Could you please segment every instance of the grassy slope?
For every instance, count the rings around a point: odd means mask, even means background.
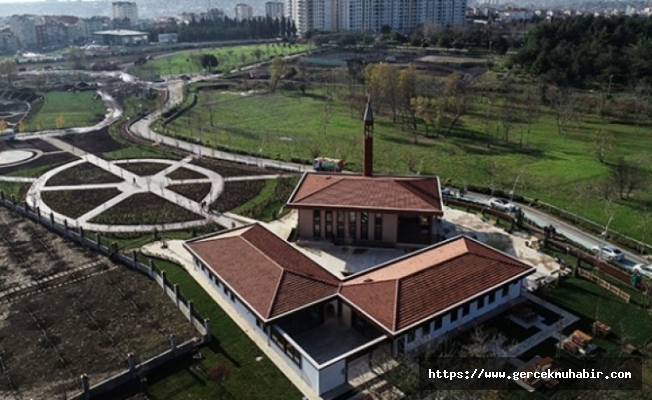
[[[144,65],[144,69],[148,71],[149,74],[166,75],[201,72],[201,68],[194,64],[191,59],[191,55],[209,54],[214,54],[219,61],[218,70],[227,71],[237,68],[243,65],[261,61],[267,61],[272,57],[279,55],[287,55],[305,51],[310,48],[306,45],[293,45],[290,47],[284,47],[278,44],[262,44],[258,45],[252,45],[216,48],[182,52],[170,57],[166,57],[150,61]],[[255,58],[252,53],[256,49],[260,49],[263,53],[260,59]],[[130,72],[138,74],[139,68],[134,66]],[[244,54],[246,58],[243,64],[241,57]]]
[[[30,114],[27,123],[27,130],[37,130],[38,120],[42,121],[43,129],[57,129],[56,120],[61,114],[65,121],[61,128],[90,126],[94,125],[98,120],[97,115],[103,115],[107,112],[102,100],[93,100],[94,90],[74,93],[70,92],[48,92],[44,94],[45,98],[42,109],[35,114]]]
[[[375,170],[379,172],[437,174],[445,181],[449,179],[459,185],[473,184],[489,186],[491,182],[490,164],[497,165],[493,183],[496,189],[511,190],[519,176],[515,191],[558,205],[600,223],[606,223],[605,203],[595,191],[600,181],[609,176],[609,168],[599,162],[593,152],[594,134],[601,129],[612,132],[617,140],[606,161],[615,163],[619,156],[640,160],[648,171],[652,171],[652,158],[648,157],[649,134],[646,126],[603,123],[590,116],[583,118],[578,126],[572,126],[567,134],[559,135],[552,110],[541,107],[541,117],[525,140],[526,147],[520,150],[515,143],[521,128],[515,124],[510,135],[510,146],[497,141],[490,146],[483,140],[481,117],[475,112],[465,116],[449,138],[425,138],[423,126],[417,138],[386,116],[376,114],[374,151],[375,155]],[[262,148],[262,154],[271,157],[312,159],[312,149],[317,149],[321,155],[346,159],[349,170],[359,170],[362,151],[361,140],[362,125],[358,111],[353,111],[342,101],[334,101],[329,107],[318,91],[312,91],[304,97],[296,92],[243,96],[235,93],[212,92],[208,99],[217,104],[214,113],[214,126],[210,128],[207,108],[199,105],[170,125],[170,132],[197,138],[198,127],[202,125],[201,141],[257,153]],[[616,215],[610,228],[640,238],[648,228],[641,223],[652,200],[652,194],[637,192],[634,200],[614,202],[611,206]],[[410,157],[414,161],[413,172],[407,167]],[[586,187],[594,187],[594,194],[586,195]],[[499,125],[498,117],[494,117],[493,125]],[[200,101],[208,101],[206,96],[200,96]]]
[[[204,317],[210,318],[213,335],[212,343],[200,350],[205,359],[202,363],[207,370],[217,364],[230,368],[230,375],[221,386],[209,380],[203,374],[191,373],[187,368],[175,371],[164,379],[158,381],[155,376],[150,379],[149,391],[156,399],[198,399],[221,398],[256,399],[300,399],[301,395],[285,376],[264,355],[197,283],[181,268],[167,262],[157,260],[156,265],[165,270],[171,282],[178,283],[184,296],[193,300],[197,311]],[[264,357],[261,361],[255,361],[258,356]]]

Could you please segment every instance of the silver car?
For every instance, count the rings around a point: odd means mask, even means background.
[[[609,245],[601,246],[592,246],[591,252],[599,258],[611,261],[620,261],[624,260],[625,256],[621,250],[614,246]]]

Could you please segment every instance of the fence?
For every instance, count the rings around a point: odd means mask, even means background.
[[[611,284],[605,280],[592,273],[578,267],[578,275],[595,283],[619,297],[625,301],[629,303],[631,296],[627,293],[614,285]]]
[[[85,236],[84,230],[80,227],[76,229],[69,227],[66,219],[62,225],[56,222],[52,213],[48,217],[41,215],[39,208],[31,210],[26,203],[18,204],[13,200],[6,199],[4,193],[0,191],[0,205],[42,225],[51,231],[105,256],[116,262],[142,273],[157,283],[191,324],[201,334],[201,339],[192,339],[178,346],[172,336],[170,349],[138,365],[133,362],[129,364],[129,370],[114,376],[91,387],[88,376],[81,376],[82,393],[72,397],[74,399],[88,399],[115,388],[135,378],[144,372],[187,353],[200,344],[210,341],[211,336],[210,319],[202,318],[195,309],[192,301],[183,297],[180,292],[178,284],[173,284],[167,279],[165,271],[158,269],[150,258],[147,264],[138,261],[136,250],[127,255],[118,252],[115,245],[108,246],[102,243],[102,238],[100,234],[95,234],[95,240]],[[135,360],[132,355],[130,359]]]

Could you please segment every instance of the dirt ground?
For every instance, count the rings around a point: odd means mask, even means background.
[[[64,142],[68,143],[89,153],[98,154],[122,149],[126,147],[112,138],[108,132],[108,128],[102,128],[104,129],[83,134],[84,135],[74,134],[66,135],[61,138]]]
[[[144,276],[112,262],[88,250],[84,250],[37,225],[0,207],[0,280],[0,366],[0,399],[28,398],[39,399],[65,398],[80,390],[78,377],[85,373],[89,375],[92,384],[123,370],[127,354],[134,353],[138,362],[155,355],[169,348],[169,335],[175,334],[179,343],[198,335],[156,283]]]

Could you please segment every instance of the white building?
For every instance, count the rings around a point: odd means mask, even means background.
[[[299,34],[305,33],[308,29],[306,6],[307,8],[307,2],[313,0],[286,0],[286,4],[285,15],[290,20],[294,21],[295,26]]]
[[[246,4],[240,3],[241,4],[237,4],[235,8],[235,12],[236,20],[239,21],[245,20],[254,18],[253,17],[253,8],[250,6]]]
[[[29,48],[37,46],[38,42],[35,19],[30,16],[20,15],[14,15],[9,20],[10,31],[17,40],[20,46],[24,48]]]
[[[113,19],[128,19],[131,26],[138,26],[138,13],[137,6],[135,2],[121,2],[112,2],[113,10]]]
[[[265,4],[265,8],[266,16],[273,18],[280,18],[285,15],[284,14],[284,8],[285,6],[283,2],[266,2]]]
[[[267,341],[267,346],[278,354],[292,371],[309,385],[316,395],[322,396],[346,385],[360,373],[368,370],[377,353],[396,355],[409,352],[444,335],[463,331],[518,303],[524,278],[534,272],[534,268],[470,238],[459,237],[422,249],[342,279],[332,274],[296,248],[261,225],[256,223],[187,241],[185,247],[193,256],[194,268],[221,298],[249,324],[251,331]]]
[[[288,0],[286,4],[286,15],[294,21],[299,33],[304,33],[309,29],[330,30],[350,30],[379,31],[383,25],[388,25],[398,31],[409,32],[422,23],[428,22],[440,26],[452,26],[464,24],[466,9],[466,0]]]

